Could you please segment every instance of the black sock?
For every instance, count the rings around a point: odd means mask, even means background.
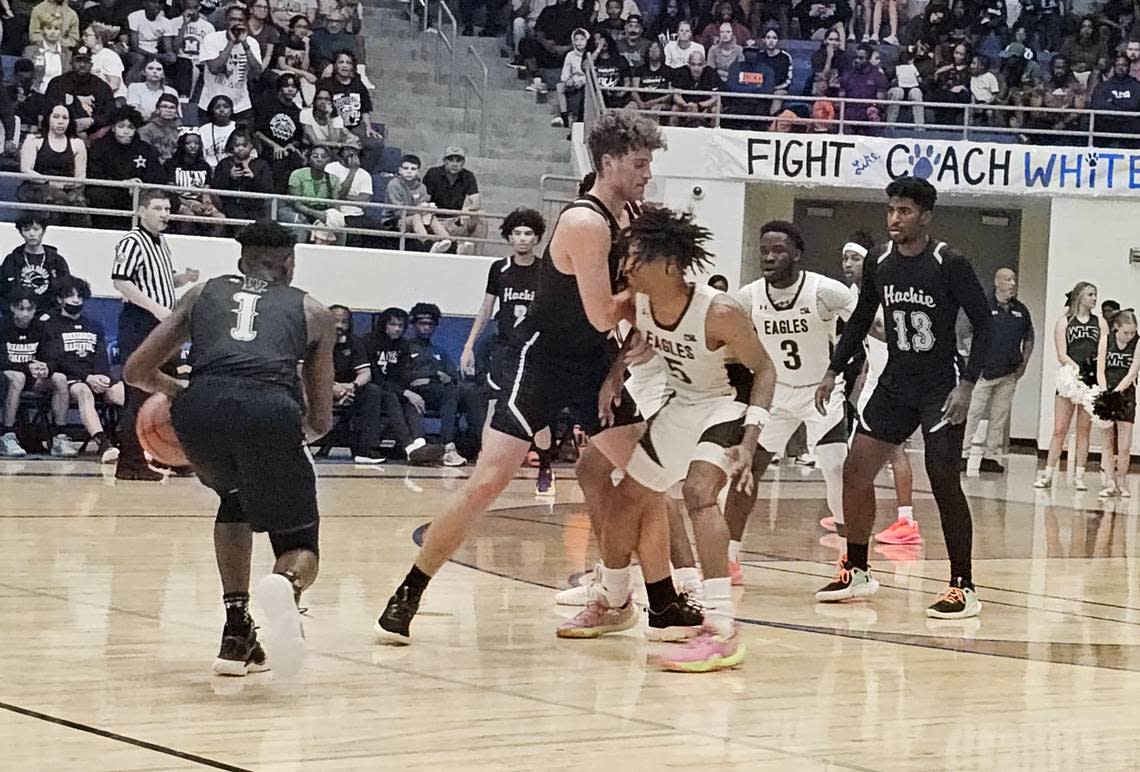
[[[230,629],[243,630],[248,629],[252,622],[249,613],[249,604],[250,596],[248,592],[223,593],[223,603],[225,608],[227,620],[226,624]]]
[[[418,599],[426,588],[432,578],[420,570],[417,566],[413,565],[401,585],[401,587],[407,588],[410,594],[414,597]]]
[[[868,544],[858,544],[848,541],[847,547],[848,553],[848,557],[847,562],[849,566],[861,569],[865,571],[868,569]]]
[[[552,448],[536,448],[537,455],[539,460],[539,469],[549,469],[551,465],[552,455]]]
[[[975,589],[968,571],[965,575],[957,574],[951,579],[950,586],[958,587],[962,589]]]
[[[664,609],[677,600],[677,593],[671,577],[666,578],[656,582],[646,584],[649,606],[652,611],[656,613],[661,613]]]
[[[952,461],[960,457],[963,442],[964,424],[957,424],[935,433],[924,433],[925,443],[926,466],[933,496],[939,511],[944,539],[949,560],[952,583],[958,586],[972,588],[972,519],[968,501],[961,487],[961,478],[957,470],[952,468]]]
[[[568,112],[563,112],[560,114],[564,127],[569,128],[570,124]]]

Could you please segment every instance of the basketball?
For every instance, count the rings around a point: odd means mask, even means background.
[[[139,440],[143,448],[152,458],[160,463],[173,467],[189,465],[188,461],[173,428],[170,410],[170,400],[165,394],[155,393],[146,400],[138,412],[136,427]]]

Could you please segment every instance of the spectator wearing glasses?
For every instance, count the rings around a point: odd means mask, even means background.
[[[121,56],[110,46],[118,37],[119,29],[94,22],[84,32],[84,43],[91,53],[92,73],[108,85],[116,97],[127,98],[127,88],[124,76],[124,67]]]
[[[250,13],[248,24],[249,35],[258,43],[263,63],[268,63],[272,62],[281,38],[281,33],[270,17],[270,4],[268,0],[253,0],[248,6]]]
[[[148,59],[142,69],[144,80],[140,82],[132,83],[128,86],[127,104],[136,109],[146,121],[157,109],[159,96],[169,95],[174,97],[176,112],[178,108],[178,91],[165,83],[165,68],[162,62],[156,58]]]
[[[181,122],[178,115],[179,101],[175,94],[163,94],[158,100],[156,108],[148,121],[139,130],[139,138],[155,149],[160,161],[164,164],[173,156],[177,148],[178,140],[182,133]]]

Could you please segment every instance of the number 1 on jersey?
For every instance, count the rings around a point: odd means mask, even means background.
[[[237,318],[234,327],[230,330],[230,334],[233,339],[244,342],[249,342],[255,340],[258,334],[254,327],[254,323],[257,316],[256,307],[261,295],[253,293],[240,291],[234,293],[233,298],[237,303],[237,307],[234,311]]]

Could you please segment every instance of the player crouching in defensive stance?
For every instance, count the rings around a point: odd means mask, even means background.
[[[124,374],[131,386],[172,397],[172,427],[201,481],[220,495],[214,540],[227,618],[214,673],[235,676],[267,670],[267,656],[259,644],[248,608],[252,531],[267,531],[276,557],[273,572],[259,582],[256,595],[268,618],[264,630],[274,672],[287,677],[300,668],[305,650],[296,600],[315,579],[318,571],[318,515],[314,469],[304,446],[326,433],[332,425],[334,318],[330,311],[291,283],[294,270],[294,237],[277,223],[257,222],[242,229],[236,237],[242,248],[238,267],[241,275],[220,276],[190,290],[128,360]],[[191,342],[189,386],[159,371],[188,338]],[[303,361],[299,384],[297,362]]]
[[[737,632],[728,566],[729,529],[718,504],[718,493],[739,474],[738,488],[750,489],[754,483],[751,468],[762,424],[766,421],[775,385],[775,368],[759,341],[749,317],[729,296],[702,283],[688,283],[686,273],[706,267],[710,254],[703,248],[710,232],[692,222],[692,216],[660,207],[648,207],[625,231],[627,252],[622,268],[631,291],[635,292],[635,327],[668,367],[667,386],[670,397],[652,418],[625,471],[629,477],[650,490],[664,492],[683,479],[683,497],[692,522],[704,576],[704,624],[698,636],[668,649],[658,661],[667,670],[703,672],[732,667],[744,660],[745,648]],[[756,373],[748,405],[738,402],[724,366],[731,357]],[[603,424],[622,394],[623,364],[617,363],[598,397]]]

